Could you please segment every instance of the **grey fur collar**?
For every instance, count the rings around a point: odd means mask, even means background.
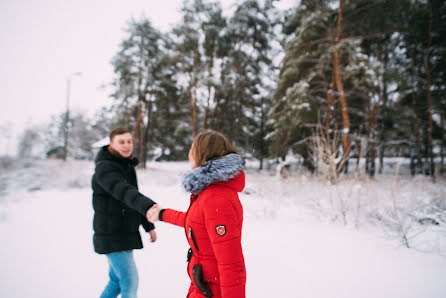
[[[245,162],[244,158],[237,154],[230,154],[207,161],[203,166],[202,166],[189,171],[184,174],[182,183],[184,188],[186,191],[194,194],[198,194],[202,191],[209,185],[215,182],[227,181],[233,178],[244,168]]]

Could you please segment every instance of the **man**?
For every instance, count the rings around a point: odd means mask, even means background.
[[[156,242],[156,235],[153,224],[147,221],[146,216],[147,212],[155,203],[149,198],[141,194],[138,190],[136,173],[134,167],[138,164],[138,160],[132,156],[133,148],[132,136],[127,129],[117,128],[110,132],[110,144],[101,148],[95,160],[95,172],[92,179],[94,218],[93,223],[94,234],[93,238],[94,248],[97,253],[106,255],[108,259],[110,279],[100,298],[117,297],[120,293],[122,298],[129,298],[136,297],[138,282],[138,274],[133,255],[133,249],[139,249],[143,247],[139,230],[141,223],[151,237],[151,242]]]

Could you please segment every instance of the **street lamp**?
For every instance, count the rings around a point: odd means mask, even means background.
[[[66,89],[67,93],[66,94],[66,111],[64,127],[64,161],[68,160],[67,159],[68,153],[68,146],[69,126],[69,110],[70,90],[71,78],[75,76],[79,76],[83,73],[79,72],[73,72],[75,73],[71,73],[67,76]]]

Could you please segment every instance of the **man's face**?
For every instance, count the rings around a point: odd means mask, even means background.
[[[122,157],[127,158],[131,156],[133,151],[133,144],[132,135],[129,133],[125,133],[123,134],[114,136],[110,143],[110,146],[122,156]]]

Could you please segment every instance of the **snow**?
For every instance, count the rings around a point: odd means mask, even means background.
[[[287,180],[282,180],[266,172],[259,173],[248,169],[246,190],[240,195],[244,210],[243,246],[247,271],[247,297],[257,298],[284,297],[288,298],[301,297],[325,298],[330,297],[355,298],[393,298],[446,297],[446,258],[434,253],[422,253],[415,249],[408,249],[392,239],[383,238],[375,230],[345,225],[316,213],[310,202],[335,190],[334,186],[321,184],[311,177],[302,176]],[[8,186],[0,197],[0,297],[98,297],[107,281],[107,266],[106,257],[93,253],[91,192],[89,182],[93,169],[92,162],[37,161],[8,171]],[[134,251],[140,278],[139,297],[185,297],[189,284],[186,272],[186,257],[187,245],[182,229],[162,223],[157,223],[158,242],[150,243],[148,235],[142,232],[145,248]],[[186,210],[189,196],[180,188],[181,174],[188,169],[188,162],[149,163],[147,170],[138,170],[140,189],[164,207]],[[352,181],[338,187],[348,189],[352,196],[373,191],[372,187],[386,189],[385,178],[377,182]],[[433,191],[426,182],[412,182],[420,187],[417,196],[429,196]],[[5,178],[6,173],[2,172],[0,178]]]

